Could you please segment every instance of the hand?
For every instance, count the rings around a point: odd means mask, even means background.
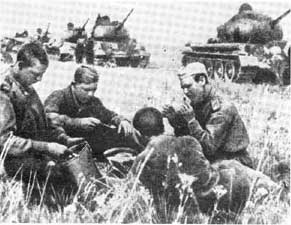
[[[99,119],[92,117],[88,117],[86,118],[80,118],[77,120],[80,127],[85,130],[92,130],[97,126],[101,124],[101,121]]]
[[[122,120],[124,121],[121,121],[118,127],[118,134],[120,134],[123,130],[124,135],[127,136],[132,135],[133,133],[133,128],[131,124],[126,120]]]
[[[85,141],[86,140],[82,137],[68,137],[66,140],[66,146],[70,147],[76,145],[77,145]]]
[[[66,146],[56,143],[52,142],[51,144],[51,142],[47,144],[48,148],[48,152],[47,153],[54,158],[59,159],[57,158],[64,157],[65,157],[72,154],[72,151],[67,148]]]
[[[164,107],[163,105],[162,113],[164,117],[165,117],[170,121],[171,121],[175,118],[176,114],[176,112],[173,106],[169,105],[165,105]]]
[[[184,119],[188,122],[192,120],[194,117],[195,119],[195,113],[192,106],[188,103],[184,102],[184,103],[180,108],[178,111],[178,113],[182,115]]]

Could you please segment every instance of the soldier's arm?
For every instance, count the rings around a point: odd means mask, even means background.
[[[12,105],[8,96],[0,91],[0,116],[1,114],[0,121],[0,147],[1,153],[4,149],[7,151],[7,155],[11,155],[16,156],[24,154],[26,152],[47,152],[48,146],[46,142],[36,141],[29,139],[24,138],[14,135],[16,131],[16,119],[14,109]]]
[[[216,152],[221,146],[225,140],[227,134],[230,121],[229,115],[228,115],[221,111],[219,111],[211,115],[210,119],[208,120],[206,124],[205,129],[202,128],[198,121],[194,117],[188,124],[188,126],[190,131],[190,135],[196,138],[200,143],[202,145],[204,154],[210,156],[214,155]]]
[[[61,143],[64,138],[68,137],[65,130],[69,128],[76,127],[76,123],[73,118],[70,117],[66,115],[61,114],[60,111],[60,107],[63,101],[64,101],[64,97],[62,91],[54,91],[45,101],[44,105],[47,118],[48,118],[49,127],[51,128],[53,132],[57,134],[57,138]]]
[[[126,118],[120,115],[119,115],[113,111],[110,110],[105,107],[101,101],[97,98],[95,98],[94,101],[94,103],[98,109],[98,115],[96,115],[96,118],[100,119],[103,123],[108,124],[112,124],[118,126],[122,120],[127,120]]]
[[[189,135],[190,133],[188,126],[188,124],[186,120],[184,119],[182,115],[177,114],[172,118],[170,119],[168,118],[170,124],[174,129],[175,136],[182,136]]]

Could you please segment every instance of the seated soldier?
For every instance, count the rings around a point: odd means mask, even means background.
[[[201,212],[210,216],[210,223],[236,223],[239,219],[239,215],[244,208],[248,199],[253,198],[262,200],[269,196],[272,191],[279,193],[280,187],[268,177],[263,174],[245,166],[235,160],[223,160],[210,164],[203,154],[202,148],[198,141],[194,138],[189,136],[177,137],[161,135],[151,139],[144,151],[138,155],[132,167],[131,174],[135,176],[140,173],[140,182],[153,194],[154,205],[161,223],[170,223],[174,221],[184,223],[195,223],[197,217],[197,213]],[[182,216],[178,219],[174,217],[178,215]]]
[[[179,72],[178,76],[179,76],[181,87],[184,93],[191,102],[189,105],[185,100],[180,109],[176,109],[172,106],[166,105],[163,110],[164,116],[168,118],[170,124],[173,126],[176,136],[190,135],[199,141],[203,149],[204,154],[209,161],[212,162],[222,159],[235,159],[243,164],[252,168],[252,161],[247,150],[249,143],[249,137],[243,121],[235,105],[224,100],[217,95],[213,87],[209,82],[207,72],[203,63],[194,62],[189,64]]]
[[[89,143],[93,150],[93,154],[98,160],[103,161],[105,160],[103,153],[107,149],[115,147],[130,147],[134,149],[141,150],[142,148],[135,142],[133,138],[135,134],[133,128],[128,120],[105,107],[102,103],[100,99],[94,96],[95,91],[96,91],[99,78],[99,75],[93,67],[81,66],[75,71],[74,80],[67,88],[55,91],[45,100],[45,110],[48,117],[51,121],[51,125],[55,128],[60,130],[72,137],[84,137]]]
[[[22,46],[17,54],[16,63],[7,70],[5,74],[1,74],[0,91],[0,143],[1,157],[3,156],[5,170],[8,176],[17,179],[21,179],[30,190],[25,193],[30,193],[31,190],[35,191],[36,199],[39,200],[39,193],[43,193],[43,190],[37,190],[47,185],[47,190],[51,188],[54,193],[59,188],[66,189],[71,193],[76,187],[64,169],[58,163],[55,167],[50,167],[53,161],[59,160],[63,156],[71,154],[67,146],[55,142],[59,142],[65,144],[72,143],[80,140],[71,139],[59,130],[51,130],[48,126],[43,106],[38,95],[31,85],[40,81],[48,66],[49,61],[46,53],[38,43],[30,43]]]

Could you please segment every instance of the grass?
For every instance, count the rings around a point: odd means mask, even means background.
[[[136,177],[130,177],[125,180],[108,179],[108,188],[99,191],[91,201],[80,203],[75,201],[60,212],[52,212],[45,206],[30,205],[23,194],[21,183],[13,181],[2,174],[0,180],[0,222],[6,222],[73,223],[93,222],[98,223],[158,223],[159,219],[153,207],[150,195],[146,189],[138,183]],[[274,165],[282,160],[290,162],[290,116],[291,112],[290,97],[290,87],[284,87],[263,85],[224,83],[218,82],[214,84],[218,87],[221,95],[235,103],[248,129],[251,141],[249,151],[254,160],[258,170],[270,176],[275,179]],[[178,104],[182,96],[178,81],[175,75],[175,70],[157,69],[146,69],[146,70],[126,68],[112,69],[98,68],[101,77],[98,94],[107,107],[131,118],[136,110],[144,106],[153,106],[160,109],[163,104],[168,103]],[[250,201],[244,211],[241,219],[243,223],[278,224],[287,222],[290,211],[287,201],[279,201],[277,195],[272,195],[261,204]],[[73,72],[76,67],[74,64],[66,63],[52,62],[42,83],[35,86],[40,95],[42,100],[53,90],[64,87],[70,82]],[[197,223],[205,223],[209,219],[204,215],[198,215],[196,219]],[[166,126],[167,132],[172,133],[171,127]],[[55,76],[60,77],[56,83]]]

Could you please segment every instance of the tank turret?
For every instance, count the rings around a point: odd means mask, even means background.
[[[290,13],[290,10],[287,11],[280,16],[274,20],[270,17],[254,11],[250,8],[245,9],[240,9],[238,14],[234,16],[228,21],[222,25],[217,28],[217,37],[220,42],[226,42],[230,43],[235,42],[241,43],[264,44],[271,41],[281,41],[283,37],[283,32],[281,27],[279,23],[286,15]]]
[[[284,49],[287,45],[287,41],[283,41],[283,32],[279,22],[291,12],[288,10],[277,18],[273,20],[271,17],[255,12],[249,4],[245,3],[239,8],[239,12],[228,21],[217,28],[217,38],[209,38],[207,44],[188,44],[186,50],[182,52],[182,64],[185,65],[191,62],[197,61],[205,64],[210,77],[227,81],[244,82],[267,82],[283,84],[290,84],[290,64],[288,58]]]
[[[124,26],[129,17],[132,13],[134,9],[131,9],[124,19],[121,22],[117,21],[111,21],[108,16],[102,16],[98,15],[96,19],[95,24],[92,30],[90,41],[90,46],[93,46],[94,57],[98,65],[114,67],[115,66],[124,66],[141,67],[143,68],[147,66],[149,62],[150,54],[144,50],[145,48],[138,47],[138,44],[136,40],[131,38],[127,30]]]

